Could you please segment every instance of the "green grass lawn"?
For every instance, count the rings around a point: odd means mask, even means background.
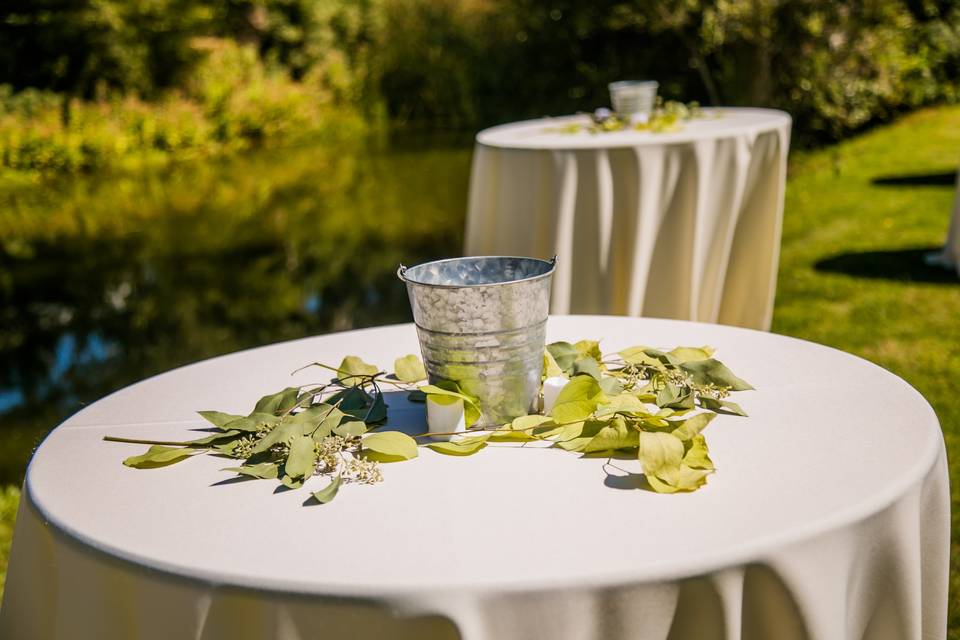
[[[960,163],[960,107],[926,109],[838,146],[810,153],[796,154],[791,160],[786,206],[779,284],[773,330],[830,345],[863,356],[902,376],[928,398],[941,420],[948,448],[953,505],[952,601],[960,601],[960,572],[957,561],[960,550],[960,492],[960,402],[954,392],[960,379],[960,280],[948,273],[922,267],[921,253],[939,245],[945,237],[953,196],[949,175]],[[18,494],[13,487],[0,493],[0,571],[5,568]],[[960,640],[960,606],[951,606],[950,639]],[[883,473],[877,469],[863,469],[862,473]]]

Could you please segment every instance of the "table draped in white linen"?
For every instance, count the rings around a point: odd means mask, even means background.
[[[597,313],[674,318],[769,329],[776,284],[787,156],[791,121],[788,114],[764,108],[704,109],[704,117],[685,122],[679,132],[626,131],[601,133],[563,132],[565,125],[588,122],[586,116],[541,119],[498,126],[478,133],[473,160],[465,244],[467,255],[500,255],[559,256],[552,297],[552,313]]]
[[[946,636],[950,504],[944,445],[937,418],[926,401],[902,379],[864,360],[812,343],[740,328],[665,320],[559,315],[548,320],[548,340],[598,338],[607,352],[633,345],[714,345],[719,358],[757,388],[735,396],[751,417],[718,416],[706,432],[717,471],[697,493],[664,495],[645,490],[637,460],[586,458],[555,449],[492,445],[472,457],[450,457],[422,448],[418,459],[383,466],[384,482],[372,486],[346,485],[329,505],[301,506],[326,481],[316,477],[302,490],[278,490],[276,481],[230,479],[230,461],[203,454],[173,466],[146,471],[124,467],[120,461],[145,447],[102,441],[104,435],[173,440],[195,435],[198,408],[245,414],[260,395],[318,379],[315,370],[290,373],[308,361],[335,362],[348,353],[388,368],[395,358],[419,349],[412,324],[309,338],[233,354],[169,372],[119,391],[79,412],[52,432],[36,452],[27,472],[0,616],[0,637],[39,640],[123,639],[283,640],[380,638],[502,640],[817,638],[929,640]],[[423,432],[423,406],[396,392],[388,397],[392,428]]]
[[[955,268],[960,277],[960,171],[958,171],[953,208],[946,241],[942,250],[931,255],[927,259],[929,263],[949,268]]]

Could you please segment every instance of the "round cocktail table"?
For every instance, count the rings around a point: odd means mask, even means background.
[[[735,397],[751,417],[718,416],[706,432],[717,473],[696,493],[663,495],[644,490],[637,461],[582,458],[556,450],[493,445],[471,457],[448,457],[423,448],[416,460],[383,466],[384,482],[371,486],[347,485],[330,505],[303,506],[308,490],[278,490],[276,482],[238,480],[219,470],[232,462],[205,455],[154,471],[126,468],[121,461],[145,448],[102,441],[103,435],[180,440],[204,425],[194,411],[209,409],[245,414],[262,394],[325,377],[314,369],[290,373],[307,362],[336,362],[349,353],[388,367],[399,356],[419,350],[412,324],[313,337],[224,356],[165,373],[110,395],[63,422],[39,447],[28,469],[0,618],[0,637],[37,639],[201,638],[205,640],[343,638],[579,639],[584,638],[942,638],[945,634],[950,510],[944,445],[936,416],[923,398],[903,380],[862,359],[812,343],[750,330],[677,321],[595,316],[550,317],[547,340],[600,339],[606,353],[637,344],[665,347],[711,344],[723,362],[758,389]],[[393,428],[422,432],[424,408],[395,393],[387,399]]]

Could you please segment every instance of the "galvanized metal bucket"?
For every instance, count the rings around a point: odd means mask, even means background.
[[[549,261],[522,257],[487,256],[459,258],[426,263],[408,268],[401,265],[396,275],[406,284],[425,366],[431,382],[454,380],[467,393],[479,398],[482,415],[476,426],[488,427],[503,424],[536,408],[541,381],[551,283],[557,257]]]

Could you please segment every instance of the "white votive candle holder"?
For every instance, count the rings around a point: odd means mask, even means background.
[[[463,399],[445,396],[427,396],[426,403],[426,410],[428,430],[434,440],[451,440],[452,434],[466,432],[466,428]]]
[[[564,387],[569,383],[569,379],[565,376],[553,376],[544,381],[542,390],[543,396],[543,413],[548,415],[554,406],[558,396]]]

